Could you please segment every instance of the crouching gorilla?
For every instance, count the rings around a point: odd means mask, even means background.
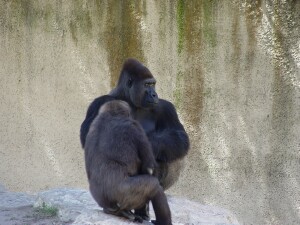
[[[103,207],[105,212],[135,220],[142,222],[142,218],[134,216],[130,210],[142,207],[150,200],[152,203],[156,217],[155,224],[164,225],[171,225],[171,215],[166,196],[156,177],[152,176],[153,171],[156,166],[156,162],[148,139],[143,129],[138,122],[130,117],[130,107],[125,101],[115,100],[106,103],[100,107],[99,113],[93,121],[86,138],[85,148],[85,155],[86,169],[92,195],[98,204]]]
[[[85,147],[86,137],[92,122],[97,115],[100,107],[105,103],[116,99],[125,101],[130,105],[134,119],[140,123],[146,133],[156,160],[158,164],[158,168],[154,174],[159,180],[161,186],[165,190],[174,184],[177,180],[179,176],[183,158],[187,154],[189,147],[189,138],[178,118],[175,108],[173,104],[163,99],[159,99],[155,90],[156,81],[149,70],[145,66],[135,59],[128,59],[125,62],[121,71],[117,86],[107,95],[101,96],[94,100],[89,107],[85,119],[81,126],[80,133],[81,145]],[[148,203],[143,206],[135,209],[135,214],[149,221],[149,212]]]

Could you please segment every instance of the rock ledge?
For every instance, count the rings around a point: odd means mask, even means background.
[[[50,224],[70,224],[79,225],[83,224],[104,225],[120,225],[137,224],[124,219],[105,214],[98,206],[90,194],[89,191],[80,189],[66,189],[68,188],[53,189],[46,191],[40,192],[34,195],[31,195],[23,193],[15,193],[6,191],[5,189],[0,187],[0,222],[5,222],[9,221],[9,212],[12,213],[25,207],[37,208],[44,206],[54,207],[58,209],[58,218]],[[169,203],[172,213],[173,225],[239,225],[239,224],[235,216],[227,210],[215,207],[202,205],[196,202],[180,198],[168,196]],[[151,218],[155,218],[153,211],[151,208]],[[19,223],[14,220],[14,224],[22,224],[22,219]],[[41,224],[38,220],[31,224]],[[17,220],[15,213],[13,216],[15,220]],[[144,224],[152,224],[145,221]],[[7,218],[2,218],[4,214]]]

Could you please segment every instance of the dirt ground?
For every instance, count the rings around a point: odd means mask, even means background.
[[[57,215],[54,215],[50,213],[41,211],[30,206],[25,206],[23,207],[16,208],[10,209],[0,209],[0,225],[58,225],[67,224],[69,223],[64,223],[60,221]]]

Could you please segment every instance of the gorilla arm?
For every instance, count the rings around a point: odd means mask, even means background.
[[[152,175],[154,170],[157,166],[157,165],[152,149],[151,145],[149,141],[145,132],[141,126],[137,121],[133,120],[133,125],[136,129],[133,130],[138,132],[130,132],[135,135],[134,136],[136,143],[137,151],[139,158],[141,161],[141,171],[139,171],[143,174],[147,174]]]
[[[87,111],[86,117],[82,124],[81,123],[80,134],[80,138],[82,146],[83,147],[84,147],[86,139],[87,134],[89,130],[91,124],[97,115],[100,108],[103,104],[109,101],[115,100],[115,98],[111,96],[107,95],[103,95],[105,96],[101,96],[95,99],[94,100],[89,106],[89,107]]]
[[[165,100],[160,99],[157,109],[158,118],[156,122],[156,129],[148,134],[149,141],[151,142],[153,151],[157,161],[166,162],[171,162],[177,159],[184,157],[187,153],[189,149],[189,139],[187,134],[183,126],[180,122],[177,115],[176,110],[172,103]]]

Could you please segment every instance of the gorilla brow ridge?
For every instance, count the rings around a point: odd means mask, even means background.
[[[122,75],[124,71],[127,71],[133,78],[144,79],[149,78],[153,78],[153,76],[147,67],[145,66],[137,60],[133,58],[130,58],[126,60],[123,66],[123,68],[121,74]]]

